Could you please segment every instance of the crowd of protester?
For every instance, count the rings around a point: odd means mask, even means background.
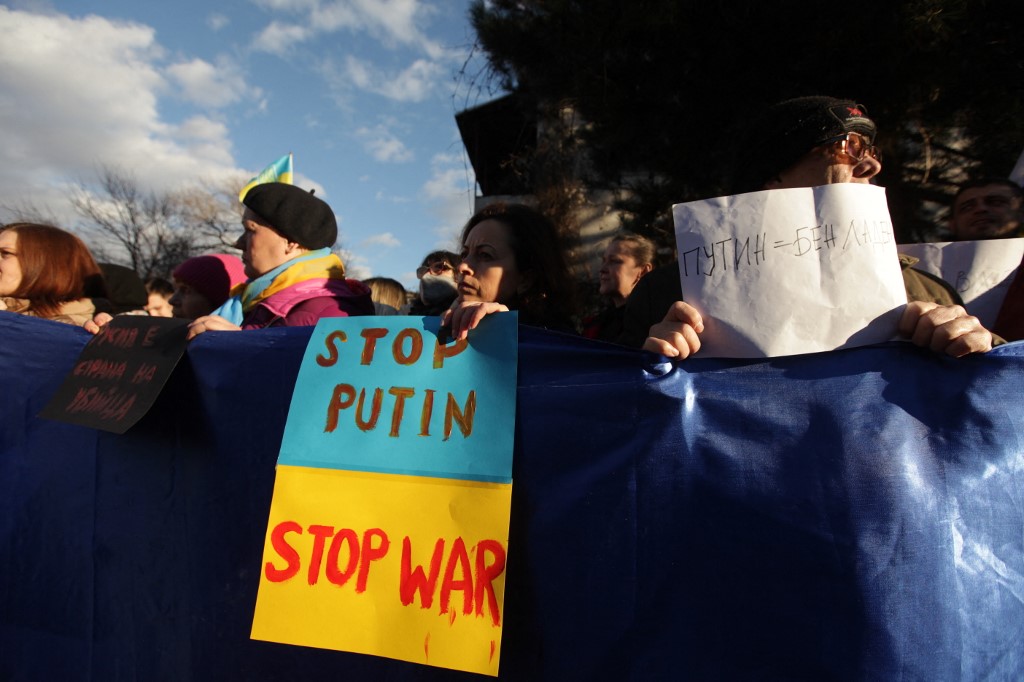
[[[264,182],[245,193],[240,237],[235,244],[241,255],[209,254],[187,259],[173,270],[170,280],[155,278],[143,283],[135,272],[123,266],[97,263],[83,242],[72,233],[50,225],[17,222],[0,228],[0,310],[84,326],[94,334],[116,314],[146,314],[190,320],[189,338],[208,331],[239,331],[271,327],[315,325],[320,318],[356,315],[439,315],[445,332],[462,339],[489,314],[518,310],[520,323],[646,349],[681,360],[699,351],[703,321],[696,308],[682,300],[677,263],[654,268],[655,244],[640,235],[621,231],[606,241],[596,284],[596,301],[587,315],[580,309],[565,247],[554,224],[538,210],[521,204],[496,203],[479,210],[462,229],[459,252],[440,250],[427,254],[416,271],[418,290],[408,291],[397,280],[378,276],[361,281],[348,277],[341,259],[331,251],[339,234],[331,206],[309,192],[289,184]],[[828,97],[802,97],[779,103],[761,114],[745,162],[734,172],[734,193],[780,188],[807,187],[841,182],[868,183],[881,171],[881,157],[875,145],[876,126],[860,103]],[[957,356],[986,351],[1001,340],[968,314],[955,290],[945,282],[913,268],[913,259],[900,256],[908,303],[899,327],[902,333],[919,345]],[[1013,237],[1020,235],[1021,188],[1007,179],[984,179],[964,184],[954,198],[949,218],[949,231],[957,241]],[[1008,340],[1024,339],[1024,280],[1017,275],[995,328]],[[756,140],[772,140],[771,149],[756,149]]]

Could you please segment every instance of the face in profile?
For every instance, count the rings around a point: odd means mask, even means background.
[[[623,241],[612,241],[605,250],[599,272],[599,293],[603,296],[610,297],[616,305],[622,304],[642,277],[652,269],[650,263],[643,266],[638,264],[636,259],[630,252],[629,246]]]
[[[1020,226],[1021,200],[1009,186],[996,184],[969,188],[960,193],[956,198],[952,213],[951,228],[954,235],[958,240],[973,240],[1014,237]]]
[[[22,274],[18,253],[18,242],[16,230],[6,230],[0,233],[0,296],[10,296],[21,286]]]
[[[526,279],[518,268],[511,240],[511,231],[504,223],[491,219],[487,219],[474,226],[467,235],[463,246],[462,261],[459,266],[457,278],[459,298],[463,301],[498,302],[507,305],[514,304],[518,295],[526,284]]]
[[[881,162],[861,148],[853,154],[847,151],[848,143],[843,141],[815,146],[795,164],[764,184],[766,189],[776,189],[810,187],[841,183],[855,183],[866,184],[882,170]]]
[[[175,291],[169,302],[172,309],[173,317],[183,319],[193,320],[212,313],[215,307],[205,295],[196,290],[191,285],[174,278]]]
[[[148,302],[144,309],[150,316],[159,317],[173,317],[173,309],[169,299],[165,298],[159,293],[154,292],[148,294]]]
[[[245,275],[250,278],[258,277],[286,262],[295,256],[288,240],[261,219],[251,209],[246,209],[242,217],[243,233],[235,243],[235,247],[241,249]]]

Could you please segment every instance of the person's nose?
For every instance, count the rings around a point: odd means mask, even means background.
[[[245,246],[245,242],[248,232],[243,232],[232,246],[237,249],[244,250]]]

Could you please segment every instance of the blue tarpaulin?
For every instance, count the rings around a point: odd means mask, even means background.
[[[672,365],[645,353],[524,327],[520,333],[514,484],[500,678],[512,680],[811,679],[997,680],[1024,679],[1024,344],[1009,344],[982,356],[954,360],[902,343],[760,361],[693,359]],[[149,415],[122,436],[37,418],[89,337],[78,328],[0,312],[0,680],[458,680],[477,676],[368,656],[249,640],[278,449],[297,370],[312,328],[205,334],[194,341]]]

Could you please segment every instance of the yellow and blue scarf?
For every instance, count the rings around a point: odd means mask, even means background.
[[[231,291],[231,295],[226,302],[212,313],[223,317],[234,324],[240,325],[247,314],[263,301],[297,284],[313,280],[345,280],[345,268],[339,257],[327,248],[315,250],[293,259],[252,280],[235,286]]]

